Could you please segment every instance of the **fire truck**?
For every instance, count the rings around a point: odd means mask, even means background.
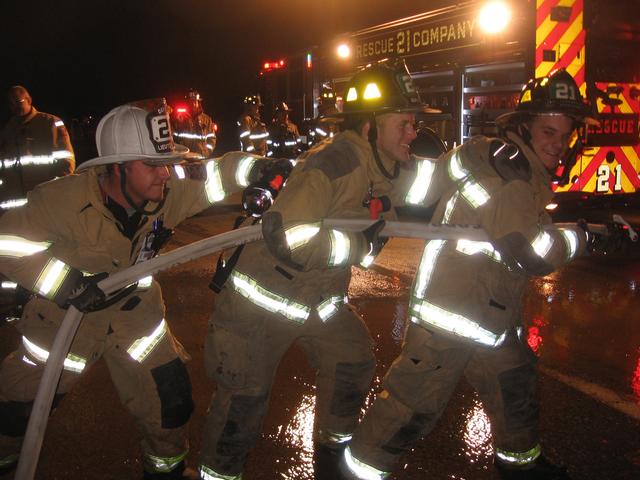
[[[571,171],[565,173],[568,183],[554,185],[556,192],[573,192],[595,196],[631,194],[640,191],[640,159],[639,130],[640,96],[640,0],[506,0],[498,1],[474,1],[454,2],[441,8],[341,35],[324,45],[310,50],[306,56],[309,68],[304,82],[315,90],[305,95],[306,111],[313,111],[312,99],[316,98],[321,85],[331,81],[339,94],[346,82],[358,69],[372,62],[399,57],[405,59],[423,99],[432,107],[440,109],[445,115],[432,126],[450,148],[477,134],[497,134],[495,122],[497,116],[514,108],[525,83],[529,78],[543,76],[560,67],[566,68],[575,78],[583,94],[597,110],[601,125],[584,132],[584,149]]]

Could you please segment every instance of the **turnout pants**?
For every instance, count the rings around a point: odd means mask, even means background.
[[[494,447],[509,452],[526,452],[538,445],[538,406],[536,395],[535,357],[532,351],[513,334],[497,349],[478,347],[433,334],[414,324],[409,324],[402,351],[390,368],[383,382],[384,388],[357,429],[350,447],[353,457],[364,464],[382,471],[391,471],[400,456],[412,448],[416,441],[430,432],[447,405],[449,399],[463,374],[478,393],[490,420]]]
[[[185,425],[193,409],[190,381],[184,362],[188,357],[170,331],[165,321],[162,300],[158,290],[151,298],[154,302],[147,302],[134,295],[105,310],[85,315],[67,356],[57,392],[56,402],[67,393],[84,372],[100,358],[104,358],[121,401],[133,416],[142,436],[142,447],[145,469],[151,472],[171,471],[187,453],[187,434]],[[36,298],[28,304],[24,314],[17,326],[23,336],[20,347],[5,358],[0,367],[0,462],[16,461],[33,403],[50,349],[65,312],[46,300]]]
[[[335,314],[323,322],[314,309],[304,323],[291,320],[263,309],[237,294],[225,290],[216,299],[216,310],[210,321],[205,350],[206,367],[217,385],[207,416],[204,444],[200,464],[203,472],[214,478],[234,478],[242,472],[247,456],[259,437],[275,373],[281,358],[294,342],[302,348],[312,366],[317,370],[314,440],[329,447],[334,446],[349,438],[355,427],[375,369],[375,358],[372,352],[373,342],[364,322],[349,305],[342,305]]]

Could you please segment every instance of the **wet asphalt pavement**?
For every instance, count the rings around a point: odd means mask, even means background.
[[[554,462],[564,463],[574,479],[640,479],[640,278],[640,246],[623,253],[606,257],[586,257],[547,277],[533,280],[525,304],[529,342],[539,356],[542,442],[546,453]],[[38,468],[37,479],[141,479],[137,433],[110,382],[106,366],[100,361],[78,384],[51,416]],[[259,443],[251,455],[244,476],[245,480],[313,479],[312,434],[314,395],[313,372],[295,346],[283,359],[274,386],[270,408]],[[491,464],[492,453],[490,425],[476,393],[462,380],[435,430],[402,460],[394,479],[498,479]],[[376,340],[377,372],[366,407],[378,391],[383,374],[398,353],[406,318],[407,295],[421,250],[421,242],[393,238],[371,271],[355,270],[350,293]],[[193,385],[196,410],[191,422],[191,463],[196,462],[207,405],[215,387],[202,370],[206,322],[214,304],[214,295],[207,287],[217,257],[211,255],[159,275],[167,306],[167,319],[173,331],[193,357],[188,366]],[[228,229],[238,211],[228,207],[217,207],[183,224],[171,244],[173,248]],[[0,327],[0,358],[7,354],[20,339],[11,324]]]

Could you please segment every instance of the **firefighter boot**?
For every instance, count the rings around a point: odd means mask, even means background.
[[[330,447],[324,444],[317,443],[315,444],[313,461],[314,467],[314,476],[315,480],[336,480],[340,478],[339,471],[339,463],[343,454],[346,444],[339,446]]]
[[[565,467],[556,465],[549,462],[546,458],[541,456],[528,468],[516,468],[509,466],[496,460],[495,465],[503,480],[571,480]]]
[[[180,462],[180,463],[176,468],[169,472],[158,472],[150,473],[145,470],[144,473],[143,480],[199,480],[200,478],[199,474],[193,469],[185,466],[184,462]]]

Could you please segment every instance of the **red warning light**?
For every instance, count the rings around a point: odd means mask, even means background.
[[[281,60],[270,62],[271,61],[264,62],[262,66],[263,68],[260,74],[271,71],[284,68],[286,65],[286,63],[284,59],[279,59]]]

